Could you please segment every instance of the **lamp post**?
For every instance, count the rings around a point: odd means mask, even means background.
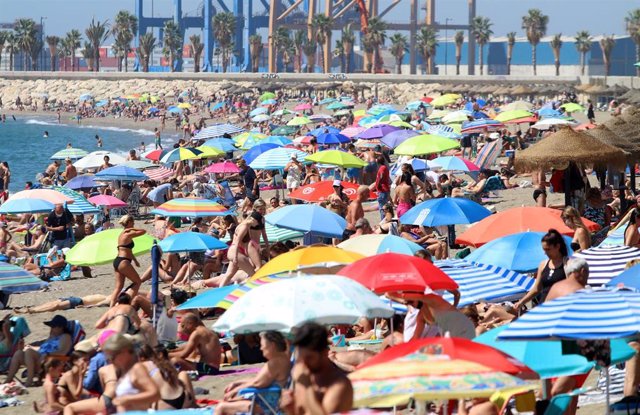
[[[445,20],[445,75],[447,74],[448,58],[448,22],[453,19],[447,18]]]

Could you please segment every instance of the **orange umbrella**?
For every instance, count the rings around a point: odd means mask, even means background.
[[[10,199],[25,199],[25,198],[46,200],[47,201],[54,204],[65,204],[63,203],[72,204],[75,200],[55,190],[49,189],[32,189],[30,190],[24,190],[16,193],[11,196]]]
[[[517,233],[530,231],[537,232],[546,232],[550,229],[557,229],[561,234],[573,236],[574,231],[565,225],[561,217],[561,211],[556,209],[537,207],[517,207],[490,216],[478,222],[465,232],[456,238],[456,243],[469,246],[479,247],[495,239],[505,236]],[[590,231],[594,231],[599,229],[599,225],[582,217],[583,222]]]
[[[298,188],[290,193],[290,198],[294,199],[303,200],[310,202],[320,202],[326,200],[330,195],[334,193],[333,181],[322,181],[315,183],[309,184]],[[357,190],[360,185],[344,181],[340,181],[343,188],[343,193],[351,200],[355,200],[357,194]],[[369,199],[376,199],[378,195],[374,192],[370,192]]]

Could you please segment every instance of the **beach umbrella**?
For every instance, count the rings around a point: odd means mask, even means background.
[[[249,131],[250,132],[245,132],[235,136],[233,140],[238,147],[245,147],[245,143],[250,140],[254,141],[256,143],[268,137],[267,135],[260,133]],[[247,146],[248,149],[251,146]]]
[[[152,180],[158,182],[168,178],[174,175],[175,173],[174,171],[162,166],[152,168],[145,170],[145,174]]]
[[[302,200],[313,203],[320,202],[327,200],[330,195],[334,194],[333,181],[326,181],[326,180],[302,186],[296,189],[290,193],[289,197],[298,200]],[[343,193],[351,200],[355,200],[357,196],[357,190],[360,185],[353,183],[341,181],[342,189]],[[378,196],[374,192],[370,192],[370,199],[374,199]]]
[[[343,102],[338,101],[331,103],[326,107],[327,109],[336,111],[337,110],[345,109],[349,108],[353,108],[354,104],[350,102]]]
[[[353,390],[355,407],[388,407],[407,404],[411,399],[419,401],[442,400],[469,398],[488,398],[499,391],[508,394],[537,389],[538,386],[492,368],[490,362],[478,363],[472,360],[457,358],[446,355],[436,344],[419,351],[380,364],[363,367],[349,374]]]
[[[413,130],[406,130],[402,129],[400,130],[392,131],[384,136],[380,139],[381,143],[385,145],[390,148],[394,148],[396,147],[408,139],[417,136],[421,134]]]
[[[88,152],[79,148],[75,148],[66,148],[55,153],[50,158],[54,160],[63,160],[68,158],[73,160],[80,159],[88,155]]]
[[[180,147],[169,151],[165,154],[164,153],[160,159],[161,163],[169,163],[197,158],[203,153],[199,149],[193,148]]]
[[[453,104],[457,101],[457,98],[456,98],[452,96],[443,95],[432,100],[431,105],[434,107],[442,107]]]
[[[402,216],[399,221],[403,224],[419,225],[433,227],[438,226],[475,223],[484,219],[492,215],[492,212],[481,205],[469,199],[463,198],[454,198],[447,197],[427,200],[413,207]]]
[[[417,101],[413,101],[406,104],[405,109],[411,111],[416,111],[422,107],[427,108],[431,107],[431,105],[422,101],[418,100]]]
[[[129,160],[122,164],[122,166],[123,166],[139,170],[143,170],[149,168],[158,166],[150,162],[142,160]]]
[[[161,157],[168,153],[171,149],[153,149],[142,154],[143,157],[147,159],[155,161],[160,161]],[[120,164],[124,166],[124,163]]]
[[[542,118],[550,118],[561,117],[562,115],[559,111],[549,107],[545,107],[547,108],[541,108],[541,109],[537,111],[538,116]]]
[[[332,103],[337,101],[337,99],[330,97],[326,98],[325,98],[320,101],[319,100],[319,105],[324,105]]]
[[[293,126],[285,125],[283,126],[279,126],[275,128],[271,131],[271,134],[278,135],[285,135],[283,136],[291,135],[295,133],[299,130],[299,126]]]
[[[102,206],[110,208],[119,208],[128,207],[127,203],[113,196],[109,195],[99,195],[91,197],[87,200],[96,206]]]
[[[557,229],[561,234],[572,236],[574,231],[565,225],[561,217],[562,211],[555,209],[539,207],[525,207],[513,208],[491,215],[480,221],[456,238],[456,243],[471,246],[478,247],[500,237],[513,234],[530,231],[537,232],[546,232],[550,229]],[[590,231],[598,230],[599,225],[584,218],[582,220]]]
[[[559,107],[564,109],[566,113],[569,113],[581,111],[585,111],[584,107],[576,103],[566,103],[562,105]]]
[[[286,240],[300,239],[305,235],[301,232],[291,230],[277,227],[270,224],[266,222],[265,226],[267,237],[270,243],[288,241]],[[230,235],[227,233],[220,241],[226,242],[230,242]],[[262,234],[261,236],[261,241],[263,242]]]
[[[220,204],[208,199],[191,197],[185,198],[178,198],[167,201],[150,212],[152,214],[168,217],[200,217],[223,216],[234,214],[221,204]]]
[[[341,134],[341,130],[337,128],[332,126],[322,126],[324,127],[319,127],[312,130],[305,135],[317,137],[322,134],[328,133],[335,134]]]
[[[203,145],[195,148],[200,151],[202,152],[199,156],[200,159],[213,158],[222,156],[226,154],[224,151],[214,147],[211,147]]]
[[[100,108],[109,104],[109,100],[103,99],[105,100],[101,100],[97,102],[96,102],[94,106],[97,108]]]
[[[108,229],[85,237],[66,253],[65,258],[67,263],[78,266],[91,266],[107,264],[113,261],[116,257],[118,253],[118,238],[124,229]],[[152,236],[146,234],[132,239],[135,245],[132,251],[134,255],[138,256],[150,252],[154,240]]]
[[[86,93],[79,96],[79,101],[83,102],[85,101],[89,101],[93,99],[93,95],[89,93]]]
[[[324,133],[317,136],[317,143],[323,145],[333,145],[347,143],[351,142],[351,139],[348,137],[338,133]]]
[[[265,106],[277,105],[277,100],[275,99],[268,99],[261,102],[260,105]],[[241,103],[239,103],[235,106],[243,106],[243,104]]]
[[[281,147],[268,150],[256,157],[249,165],[254,169],[262,170],[263,169],[283,169],[291,160],[291,155],[296,154],[298,161],[304,162],[308,154],[297,149]]]
[[[178,108],[185,109],[191,108],[191,104],[187,103],[179,103],[177,106]]]
[[[184,310],[204,308],[216,308],[220,302],[222,302],[228,294],[238,289],[238,285],[228,285],[207,290],[196,295],[177,307],[176,310]]]
[[[255,146],[262,143],[266,140],[267,136],[263,137],[253,137],[246,139],[242,145],[238,145],[241,149],[246,150],[250,149]]]
[[[106,181],[116,180],[125,181],[142,181],[148,179],[147,175],[138,171],[138,170],[123,166],[115,166],[103,170],[99,172],[94,176],[95,180]]]
[[[24,199],[36,199],[43,200],[49,202],[53,204],[70,204],[74,203],[74,199],[66,195],[59,191],[51,189],[32,189],[28,190],[23,190],[11,195],[7,201],[13,200]]]
[[[363,316],[370,318],[387,318],[393,315],[394,311],[380,299],[361,285],[347,278],[334,275],[303,275],[295,278],[285,279],[253,289],[238,300],[220,317],[213,327],[217,331],[231,331],[235,333],[252,333],[270,330],[289,332],[309,321],[324,325],[335,324],[352,324]],[[269,310],[269,313],[256,313],[255,310]]]
[[[0,262],[0,292],[7,294],[13,294],[41,290],[49,285],[33,274],[18,266],[4,262]]]
[[[505,105],[504,105],[500,108],[501,112],[505,112],[519,110],[528,111],[532,110],[533,106],[534,105],[526,101],[518,100]]]
[[[557,126],[573,126],[578,125],[576,121],[572,119],[560,118],[549,118],[538,121],[530,127],[541,130],[546,130],[552,127]]]
[[[264,92],[261,96],[260,94],[259,100],[260,102],[272,99],[276,99],[276,94],[272,92]]]
[[[171,106],[167,108],[167,112],[169,113],[176,114],[180,114],[184,111],[182,109],[176,106]]]
[[[608,281],[605,285],[610,287],[635,289],[634,290],[640,291],[640,265],[633,265]]]
[[[326,150],[314,153],[310,155],[306,156],[305,160],[308,161],[324,164],[334,165],[346,168],[361,168],[366,166],[366,162],[352,154],[338,150]]]
[[[342,237],[345,228],[347,224],[344,218],[325,208],[315,205],[290,205],[278,209],[266,215],[265,220],[269,223],[275,226],[307,233],[311,233],[315,235],[329,237]]]
[[[232,174],[239,173],[241,169],[232,161],[226,160],[221,162],[219,162],[208,166],[203,170],[207,173]]]
[[[272,275],[255,279],[246,280],[244,283],[234,286],[235,290],[232,291],[216,304],[217,307],[227,310],[236,302],[247,293],[252,290],[261,286],[275,282],[296,277],[298,274],[289,273],[287,274]]]
[[[438,290],[454,290],[458,288],[458,284],[433,264],[429,261],[414,256],[397,253],[384,253],[364,258],[354,262],[341,269],[337,274],[353,279],[374,292],[380,294],[396,291],[422,293]]]
[[[372,256],[377,254],[390,253],[395,253],[409,255],[413,255],[424,248],[416,243],[395,235],[387,234],[370,234],[356,236],[346,240],[339,244],[338,247],[367,256]]]
[[[498,336],[498,340],[544,340],[565,339],[580,340],[625,338],[636,335],[640,330],[640,293],[622,290],[601,288],[599,289],[586,289],[542,303],[514,321],[503,331]]]
[[[400,155],[410,155],[414,156],[438,153],[461,147],[458,142],[450,139],[435,135],[425,134],[409,138],[394,149],[394,153]]]
[[[640,249],[635,247],[621,246],[612,246],[608,247],[594,247],[575,253],[575,257],[583,258],[589,265],[589,271],[588,284],[592,286],[597,286],[608,283],[623,272],[628,262],[636,259],[640,259]]]
[[[51,189],[61,193],[64,195],[73,199],[73,203],[67,204],[67,208],[71,213],[75,215],[80,214],[90,214],[99,212],[100,210],[93,205],[80,193],[71,189],[65,187],[59,186],[48,186],[47,189]]]
[[[435,164],[441,166],[442,170],[455,171],[462,171],[466,172],[479,171],[480,169],[479,167],[469,160],[461,157],[453,156],[442,156],[431,160]]]
[[[64,187],[74,190],[86,188],[84,189],[90,189],[97,186],[97,184],[94,179],[93,175],[86,174],[84,175],[80,175],[75,177],[67,182]]]
[[[225,138],[214,138],[206,141],[202,146],[212,147],[220,150],[224,152],[232,152],[238,150],[234,143],[231,139]]]
[[[293,141],[290,139],[284,136],[269,136],[262,141],[258,144],[275,144],[278,146],[284,146],[291,145]]]
[[[207,140],[213,138],[217,138],[222,137],[226,134],[233,136],[233,135],[238,134],[244,131],[244,129],[235,125],[231,124],[223,123],[218,123],[220,124],[215,124],[200,130],[193,138],[193,140]]]
[[[455,131],[451,125],[440,125],[442,124],[434,125],[428,125],[427,123],[425,133],[427,134],[453,139],[458,139],[462,138],[462,134]]]
[[[196,232],[181,232],[170,235],[158,243],[163,252],[204,252],[208,250],[216,250],[228,248],[228,245],[216,238],[207,234]]]
[[[281,147],[282,145],[271,143],[262,143],[251,147],[246,153],[241,156],[249,165],[257,157],[264,152],[272,149]]]
[[[353,138],[360,133],[366,130],[366,128],[362,127],[356,127],[352,126],[344,129],[339,133],[348,137]],[[402,131],[406,131],[404,130],[399,130]]]
[[[501,112],[494,118],[496,121],[503,122],[512,121],[514,120],[532,117],[533,115],[532,113],[526,110],[510,110],[508,111]]]
[[[482,120],[477,120],[465,122],[462,123],[461,134],[481,133],[489,131],[495,131],[501,129],[505,127],[505,125],[499,121],[490,119],[480,119]]]
[[[399,128],[391,126],[387,124],[381,124],[379,125],[373,126],[356,135],[355,138],[364,139],[380,139],[388,134],[399,130]]]
[[[435,262],[436,266],[456,282],[459,287],[460,296],[458,307],[462,307],[480,302],[488,302],[492,303],[504,301],[514,301],[520,298],[530,290],[535,280],[520,273],[504,268],[481,264],[472,264],[463,260],[445,260]],[[450,293],[444,293],[443,298],[452,303],[454,299]]]
[[[306,102],[296,105],[293,109],[296,111],[303,111],[311,109],[313,107],[311,103]]]
[[[252,122],[257,123],[269,121],[271,118],[269,115],[265,114],[258,114],[260,115],[253,116],[251,119]]]
[[[275,116],[279,116],[281,117],[287,115],[295,114],[295,113],[287,109],[281,109],[276,111],[272,114]]]
[[[253,117],[262,114],[266,114],[268,113],[268,109],[264,107],[260,107],[256,108],[249,113],[249,116]]]
[[[447,114],[443,117],[441,121],[445,124],[460,123],[467,121],[472,114],[470,111],[462,110],[457,110],[459,111],[454,111]]]
[[[334,118],[332,115],[324,114],[310,114],[312,115],[308,115],[308,117],[311,121],[316,122],[320,122],[330,120]]]
[[[537,269],[541,261],[548,259],[542,248],[541,242],[544,232],[524,232],[510,235],[496,239],[478,248],[465,258],[465,261],[496,266],[520,272],[533,272]],[[564,235],[565,242],[569,251],[569,255],[574,254],[570,247],[572,239]]]
[[[0,214],[10,214],[33,213],[43,213],[50,212],[54,209],[55,205],[48,201],[40,199],[9,199],[0,205]]]
[[[595,365],[593,361],[589,361],[586,357],[576,354],[563,353],[562,342],[553,340],[535,341],[498,341],[497,337],[511,325],[507,324],[484,333],[477,337],[472,341],[493,347],[520,361],[536,372],[542,379],[546,379],[564,376],[571,376],[588,373]],[[623,340],[619,339],[611,340],[612,363],[615,364],[624,362],[635,355],[635,351]]]
[[[295,117],[286,123],[287,126],[300,126],[312,123],[313,122],[306,117],[302,116],[297,116],[299,117]]]

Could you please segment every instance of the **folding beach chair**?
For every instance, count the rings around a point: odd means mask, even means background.
[[[230,187],[229,182],[225,180],[218,183],[222,190],[222,194],[217,196],[221,199],[221,203],[228,208],[233,208],[237,206],[236,199]]]
[[[563,415],[567,410],[573,398],[578,396],[587,392],[588,388],[579,388],[568,393],[556,395],[548,401],[541,401],[537,402],[535,414],[551,415]]]
[[[247,388],[241,389],[238,393],[238,395],[245,399],[251,400],[251,405],[248,413],[252,415],[255,414],[256,405],[261,409],[262,413],[269,415],[277,415],[281,413],[279,405],[280,405],[280,401],[282,389],[278,385],[265,388]]]

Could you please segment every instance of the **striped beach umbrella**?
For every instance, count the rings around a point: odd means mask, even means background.
[[[241,156],[249,165],[257,157],[264,152],[272,149],[281,147],[281,145],[273,143],[266,143],[264,144],[260,143],[250,148],[246,153]]]
[[[193,140],[206,140],[211,138],[222,137],[226,134],[233,135],[238,134],[244,131],[244,129],[235,125],[226,123],[221,123],[212,125],[201,130],[194,136]]]
[[[266,151],[255,158],[249,165],[254,169],[282,169],[289,163],[292,154],[296,154],[299,161],[304,162],[308,154],[302,151],[296,149],[280,147]]]
[[[88,155],[89,153],[83,149],[77,148],[66,148],[59,151],[52,155],[50,159],[57,160],[63,160],[67,158],[75,160],[80,159]]]
[[[236,289],[227,294],[222,301],[218,302],[216,306],[224,309],[228,309],[240,298],[253,289],[267,284],[279,281],[284,279],[291,278],[298,275],[295,273],[286,273],[288,274],[274,275],[258,278],[254,280],[249,280],[244,283],[237,286]]]
[[[458,139],[462,138],[462,135],[455,131],[452,126],[444,125],[430,125],[425,128],[425,133],[438,136],[453,139]]]
[[[168,152],[161,157],[160,161],[164,163],[168,163],[198,158],[203,152],[195,148],[191,148],[179,147]]]
[[[19,293],[23,292],[36,291],[45,288],[48,284],[29,272],[18,266],[4,262],[0,262],[0,291],[9,294]]]
[[[232,139],[226,138],[214,138],[206,141],[203,145],[204,146],[216,148],[224,152],[232,152],[238,150],[234,143]]]
[[[444,260],[435,262],[435,265],[452,278],[459,286],[459,290],[461,295],[459,307],[475,303],[480,301],[497,302],[520,298],[531,289],[534,283],[534,279],[513,271],[504,268],[488,265],[474,264],[461,260]],[[453,302],[453,296],[446,292],[443,297],[449,302]]]
[[[281,242],[289,240],[298,239],[302,238],[304,234],[301,232],[274,226],[266,222],[265,229],[270,243],[275,242]],[[230,237],[228,234],[224,236],[226,237],[219,239],[225,243],[230,241]],[[261,241],[263,241],[262,238],[261,236]]]
[[[501,129],[505,127],[503,123],[499,121],[490,119],[482,119],[469,122],[463,122],[461,132],[463,134],[480,133],[488,131],[495,131]]]
[[[202,152],[199,156],[201,159],[217,157],[224,155],[225,155],[225,151],[219,149],[215,147],[212,147],[203,145],[196,148],[196,149]]]
[[[493,141],[486,144],[481,148],[476,157],[474,164],[481,169],[488,169],[494,164],[501,153],[502,149],[502,141],[501,139]]]
[[[161,167],[152,168],[145,170],[145,174],[152,180],[157,181],[161,181],[174,175],[175,173],[174,171],[168,168],[160,166]]]
[[[600,289],[586,289],[548,301],[534,308],[511,323],[508,328],[501,332],[498,336],[499,340],[596,339],[610,339],[634,336],[640,331],[640,293],[629,291],[599,288]]]
[[[636,259],[640,259],[640,249],[634,247],[622,246],[612,246],[610,247],[594,247],[574,254],[574,256],[585,259],[589,265],[589,275],[588,284],[592,286],[599,286],[603,284],[607,284],[610,280],[624,271],[627,263],[632,260]]]
[[[141,170],[156,166],[152,163],[144,160],[129,160],[121,165],[139,170]]]
[[[200,198],[177,198],[166,202],[151,211],[150,213],[167,217],[200,217],[223,216],[228,214],[232,214],[232,212],[222,205],[208,199]]]
[[[105,169],[99,172],[95,175],[95,180],[109,181],[113,180],[130,181],[140,181],[148,179],[148,176],[141,172],[135,169],[130,168],[123,166],[116,166]]]
[[[233,141],[234,141],[236,146],[240,147],[244,147],[244,144],[249,140],[256,143],[263,139],[267,138],[267,135],[260,133],[250,131],[246,132],[240,134],[233,137]]]
[[[91,214],[99,212],[100,210],[90,203],[83,195],[78,192],[68,188],[60,186],[51,186],[50,189],[57,191],[68,197],[73,198],[73,203],[67,205],[67,209],[73,214]]]

